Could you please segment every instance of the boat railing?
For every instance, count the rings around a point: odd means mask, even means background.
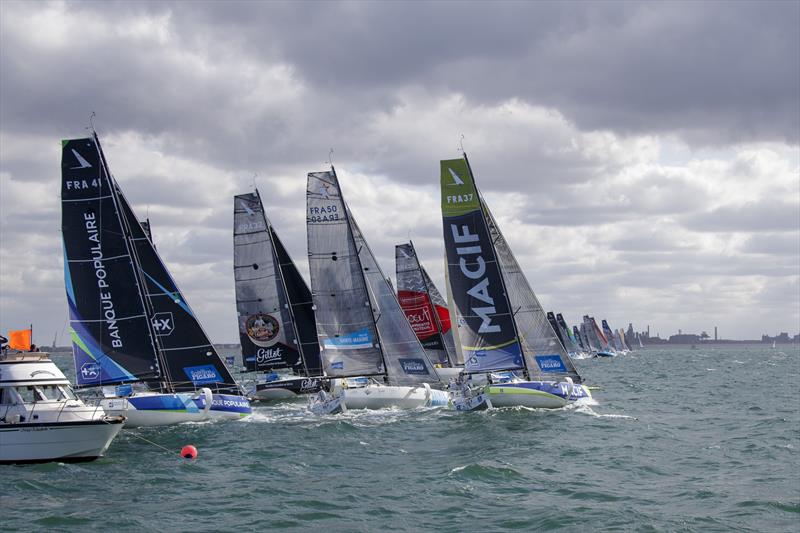
[[[25,418],[24,422],[30,423],[41,422],[63,422],[62,418],[65,414],[65,409],[70,401],[77,401],[75,400],[68,400],[60,402],[61,405],[56,414],[55,420],[38,420],[39,414],[35,412],[38,405],[46,405],[51,402],[35,401],[28,405],[32,406],[30,410],[26,410]],[[70,415],[91,413],[86,421],[99,419],[98,414],[99,410],[103,416],[105,412],[99,402],[94,405],[88,405],[81,401],[81,406],[72,406],[67,410],[66,414]]]

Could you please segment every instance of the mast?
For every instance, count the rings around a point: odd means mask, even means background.
[[[424,288],[431,307],[433,311],[434,319],[442,346],[447,356],[451,368],[456,366],[453,358],[447,349],[447,343],[445,342],[443,329],[439,314],[433,301],[428,283],[427,277],[424,273],[414,246],[412,241],[409,238],[409,243],[414,254],[414,258],[418,268],[419,268]]]
[[[142,290],[146,287],[138,251],[132,241],[131,229],[122,213],[118,192],[119,188],[111,173],[96,131],[93,130],[93,135],[100,159],[106,174],[110,188],[110,192],[123,233],[125,245],[132,260],[133,269],[136,282],[137,291],[141,300],[147,316],[146,323],[156,357],[157,364],[156,371],[161,378],[166,377],[166,382],[162,379],[158,381],[161,391],[165,389],[169,392],[174,392],[168,365],[165,360],[160,340],[156,334],[152,322],[154,311],[150,297]]]
[[[281,264],[277,254],[275,242],[273,236],[273,229],[270,221],[267,217],[265,213],[258,189],[256,188],[255,193],[259,203],[262,207],[261,211],[265,224],[270,243],[271,251],[275,260],[275,266],[280,273],[279,277],[282,290],[288,306],[288,311],[295,340],[303,367],[306,376],[310,376],[309,368],[306,361],[305,352],[300,337],[292,304],[289,298],[285,278]]]

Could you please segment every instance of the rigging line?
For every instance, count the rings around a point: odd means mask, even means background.
[[[171,455],[175,452],[171,450],[142,436],[138,435],[134,432],[127,432],[127,434],[133,436],[142,440],[152,445],[162,449],[163,450]]]

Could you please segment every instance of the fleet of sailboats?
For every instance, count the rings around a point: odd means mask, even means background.
[[[592,397],[571,360],[588,357],[608,357],[629,352],[633,341],[641,348],[643,342],[588,316],[571,328],[561,313],[545,312],[475,182],[467,156],[440,162],[446,300],[422,265],[412,242],[395,245],[396,289],[382,271],[345,199],[335,170],[308,173],[306,225],[310,289],[267,216],[258,190],[233,197],[233,267],[242,363],[252,382],[246,392],[223,362],[154,246],[149,219],[141,222],[110,170],[96,132],[90,137],[62,141],[62,224],[65,279],[77,388],[87,398],[88,406],[73,395],[68,383],[44,353],[36,362],[53,367],[41,387],[52,388],[54,406],[71,402],[91,414],[70,423],[70,430],[91,440],[88,444],[58,451],[43,433],[48,449],[36,457],[24,454],[25,438],[4,461],[45,460],[51,456],[84,460],[101,456],[121,427],[159,426],[191,421],[243,418],[251,413],[250,402],[308,397],[312,413],[329,414],[355,409],[446,407],[461,411],[503,407],[557,408]],[[24,424],[25,409],[9,419],[7,406],[4,424]],[[2,389],[1,409],[16,388]],[[5,364],[25,362],[23,355]]]

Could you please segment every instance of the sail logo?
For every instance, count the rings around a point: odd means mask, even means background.
[[[216,367],[212,365],[200,365],[202,366],[185,367],[182,369],[192,383],[197,384],[202,384],[222,382],[222,378],[217,371]]]
[[[342,361],[331,362],[330,368],[336,370],[343,370],[344,368],[344,362]]]
[[[283,354],[280,347],[276,347],[272,348],[261,348],[257,351],[256,356],[256,362],[259,364],[266,364],[282,360]]]
[[[245,211],[249,216],[251,216],[255,215],[255,211],[248,206],[246,202],[242,199],[241,201],[240,199],[240,204]]]
[[[429,372],[425,363],[424,360],[417,358],[399,358],[398,360],[403,370],[406,374],[419,375],[429,375]]]
[[[544,355],[542,356],[535,356],[535,359],[542,372],[559,372],[563,373],[568,372],[563,361],[559,355]]]
[[[313,207],[309,207],[309,222],[315,223],[324,222],[336,221],[340,220],[337,205],[328,205],[319,207],[315,206]]]
[[[153,315],[151,322],[157,336],[169,336],[174,330],[174,318],[172,312],[161,312]]]
[[[301,383],[300,388],[302,391],[314,389],[318,387],[318,380],[309,378],[308,379],[304,379]]]
[[[460,177],[453,169],[448,167],[448,170],[450,174],[453,179],[453,184],[449,184],[452,185],[465,185],[464,181]]]
[[[323,344],[323,349],[338,350],[361,349],[373,348],[372,338],[368,327],[363,329],[347,334],[332,338],[324,339]]]
[[[87,362],[82,365],[80,370],[82,379],[86,381],[92,381],[96,380],[100,378],[101,371],[101,367],[98,363],[92,362]]]
[[[93,166],[74,149],[71,149],[72,152],[78,162],[78,166],[70,167],[70,169],[79,169],[90,168]]]
[[[266,313],[257,313],[248,317],[245,321],[245,331],[250,340],[257,346],[264,348],[271,346],[277,342],[277,338],[280,330],[280,324],[276,318]]]
[[[485,306],[474,306],[471,310],[473,314],[481,319],[481,324],[478,329],[478,333],[501,333],[501,325],[493,324],[490,315],[496,313],[494,299],[489,292],[489,280],[486,270],[486,263],[482,255],[482,248],[479,244],[468,246],[456,246],[456,252],[459,257],[459,268],[462,274],[470,280],[479,280],[466,293],[472,297],[473,301],[477,300],[486,304]],[[460,230],[456,224],[450,224],[453,239],[455,244],[467,244],[479,242],[479,235],[470,232],[469,226],[463,225]],[[470,264],[467,261],[467,257],[471,258]]]

